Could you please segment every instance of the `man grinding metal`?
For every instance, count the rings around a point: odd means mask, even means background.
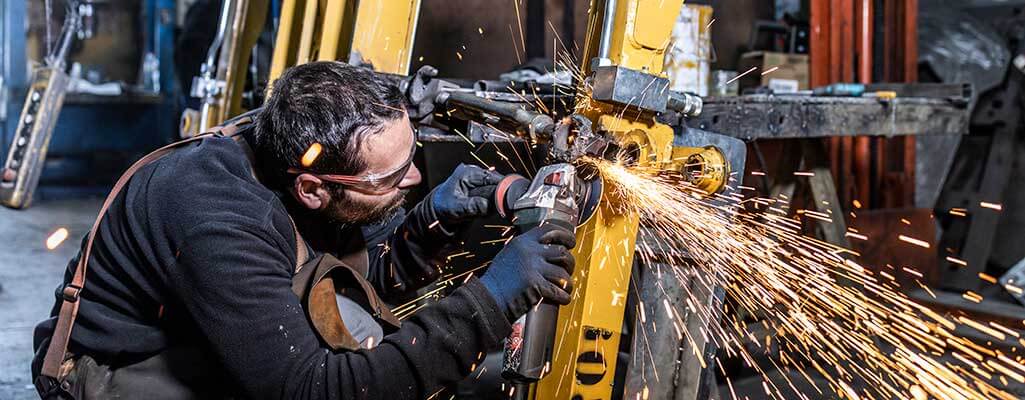
[[[488,215],[495,187],[504,176],[465,164],[408,213],[402,212],[403,196],[422,179],[412,162],[417,145],[401,92],[390,82],[370,71],[336,62],[315,62],[294,67],[277,80],[265,107],[252,114],[252,122],[231,124],[219,133],[181,142],[149,155],[130,169],[115,188],[77,258],[71,261],[51,316],[36,328],[33,376],[43,398],[148,398],[420,399],[466,377],[482,355],[498,348],[511,330],[510,324],[542,300],[565,305],[570,301],[573,236],[570,231],[542,225],[511,240],[479,278],[472,277],[445,299],[426,307],[400,324],[381,301],[400,298],[438,278],[440,263],[453,252],[471,220]]]

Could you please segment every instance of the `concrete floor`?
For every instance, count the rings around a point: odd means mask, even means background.
[[[82,238],[91,226],[102,199],[39,202],[27,210],[11,210],[0,206],[0,399],[38,399],[30,379],[30,363],[33,356],[32,341],[33,326],[47,317],[54,300],[54,290],[60,282],[68,262],[78,251]],[[47,250],[45,244],[47,237],[61,226],[69,230],[69,237],[54,250]]]

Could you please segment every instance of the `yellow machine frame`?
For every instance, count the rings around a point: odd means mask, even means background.
[[[613,206],[614,202],[607,190],[596,214],[577,231],[577,246],[574,250],[577,266],[574,276],[575,289],[573,301],[560,309],[551,374],[537,383],[533,394],[534,399],[611,399],[622,327],[639,223],[638,216],[623,214]],[[605,63],[662,76],[664,59],[673,25],[683,4],[679,1],[645,0],[623,0],[612,2],[592,0],[581,68],[586,76],[590,75],[592,67]],[[595,131],[603,131],[616,136],[623,148],[635,144],[639,151],[637,163],[659,168],[671,167],[675,158],[698,152],[701,148],[679,148],[674,152],[672,127],[657,122],[651,113],[624,111],[624,107],[600,102],[586,96],[577,99],[578,112],[591,120]],[[607,52],[601,55],[602,33],[609,35]],[[615,4],[613,15],[607,16],[606,4]]]

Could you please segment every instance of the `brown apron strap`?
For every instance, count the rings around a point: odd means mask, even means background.
[[[87,240],[75,268],[71,282],[62,289],[63,298],[54,330],[41,369],[41,376],[57,380],[61,379],[60,367],[66,357],[68,345],[78,310],[80,293],[84,287],[90,254],[98,227],[110,205],[119,193],[138,170],[186,144],[193,143],[216,134],[227,136],[234,136],[240,125],[250,122],[251,118],[245,117],[234,121],[231,125],[215,128],[210,132],[169,144],[154,151],[132,164],[118,180],[102,205],[88,235]],[[301,251],[305,253],[305,244]],[[297,238],[297,244],[302,240]]]
[[[309,252],[306,244],[293,220],[289,217],[292,225],[295,238],[297,251],[296,256],[296,262],[295,273],[298,273],[309,260]]]
[[[364,294],[367,309],[377,321],[385,323],[393,329],[399,328],[402,324],[378,296],[372,286],[358,270],[344,261],[329,254],[324,254],[309,262],[307,266],[293,278],[293,291],[301,299],[312,325],[324,343],[333,350],[359,350],[360,344],[352,335],[345,325],[338,307],[335,296],[339,289],[352,289]]]
[[[345,325],[336,301],[336,284],[331,274],[326,274],[310,288],[310,292],[305,302],[308,315],[315,330],[332,350],[338,351],[343,350],[357,351],[361,346]]]

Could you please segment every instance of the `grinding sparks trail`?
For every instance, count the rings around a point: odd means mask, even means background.
[[[613,206],[640,215],[647,240],[638,244],[638,255],[646,265],[668,265],[690,298],[687,304],[701,304],[701,297],[717,287],[724,289],[730,301],[720,307],[695,308],[691,314],[702,322],[700,332],[686,332],[687,337],[705,336],[731,357],[739,357],[762,375],[769,397],[782,399],[781,384],[766,377],[771,370],[799,372],[816,390],[821,390],[807,373],[820,373],[835,392],[854,398],[1016,399],[1002,389],[1008,381],[1025,382],[1025,366],[1001,352],[966,338],[962,331],[971,329],[997,340],[1006,339],[1003,330],[963,317],[945,317],[907,298],[891,275],[873,272],[842,256],[849,251],[801,234],[799,221],[777,213],[750,214],[742,210],[741,203],[729,193],[705,199],[678,174],[651,171],[593,159],[610,189]],[[744,343],[755,336],[738,314],[755,315],[770,333],[780,362],[769,359],[770,365],[760,365]],[[800,393],[789,379],[785,384],[803,398],[816,393]],[[767,341],[762,351],[771,351]]]
[[[52,233],[46,240],[45,245],[48,250],[52,250],[56,248],[66,240],[69,235],[69,232],[66,228],[62,227]]]

